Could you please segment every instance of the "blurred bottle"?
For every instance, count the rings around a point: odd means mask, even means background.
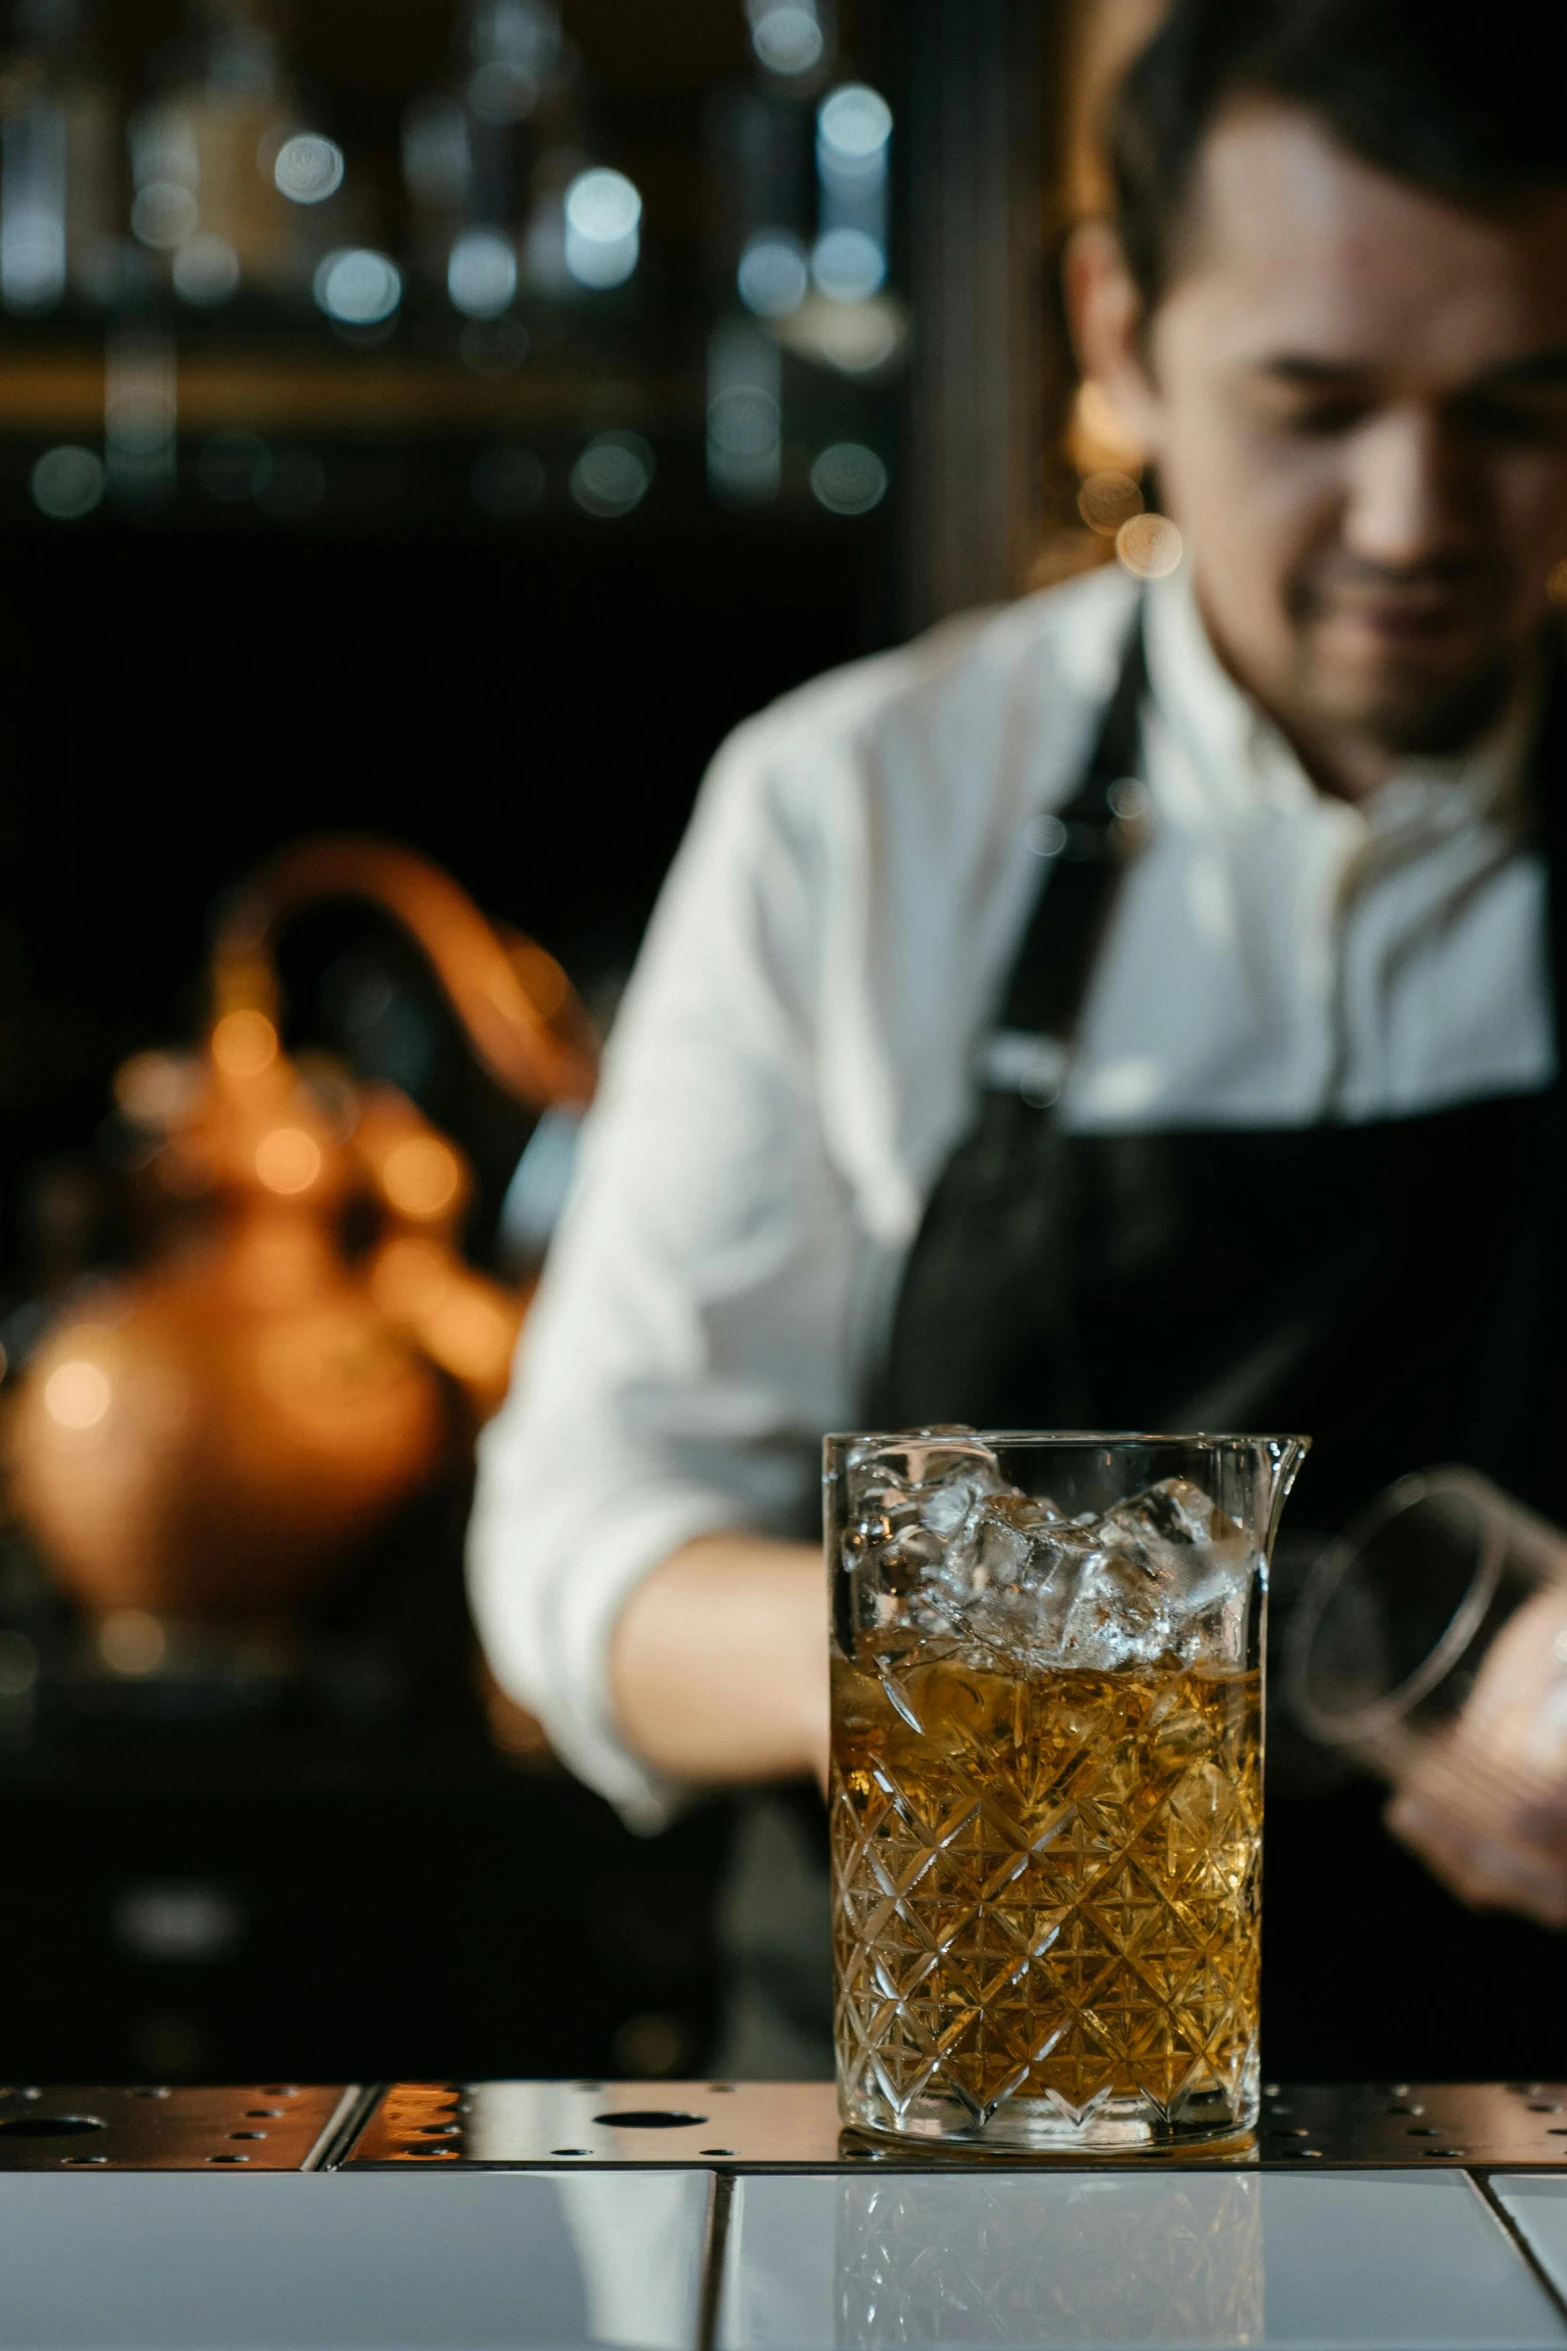
[[[14,17],[15,45],[0,66],[0,302],[13,314],[37,316],[55,309],[71,288],[90,295],[98,292],[114,233],[116,108],[112,92],[99,67],[87,11],[81,0],[25,0]]]
[[[404,120],[403,159],[419,267],[445,286],[454,308],[473,321],[495,321],[510,307],[521,280],[546,293],[565,285],[563,188],[583,161],[577,118],[579,58],[563,33],[557,0],[469,0],[459,19],[455,68],[449,88],[413,102]]]
[[[276,159],[285,141],[298,126],[298,105],[282,74],[275,37],[251,0],[194,0],[185,35],[165,55],[161,88],[132,116],[127,129],[133,187],[129,226],[143,251],[166,260],[176,292],[201,308],[220,304],[246,283],[274,289],[299,276],[298,220],[275,175]]]

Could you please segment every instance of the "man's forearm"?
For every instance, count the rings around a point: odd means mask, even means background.
[[[677,1779],[716,1784],[824,1774],[828,1733],[827,1599],[820,1549],[735,1532],[704,1536],[682,1547],[634,1589],[619,1619],[611,1649],[611,1692],[622,1736],[652,1767]]]

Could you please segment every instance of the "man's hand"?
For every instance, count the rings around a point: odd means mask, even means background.
[[[1395,1775],[1395,1792],[1386,1814],[1388,1824],[1463,1901],[1478,1909],[1510,1909],[1549,1927],[1567,1930],[1567,1590],[1547,1585],[1505,1624],[1485,1658],[1473,1693],[1452,1729],[1412,1746],[1409,1762]]]
[[[673,1778],[699,1784],[729,1784],[814,1776],[825,1787],[829,1733],[827,1588],[821,1549],[739,1533],[700,1537],[670,1557],[633,1590],[619,1618],[611,1648],[611,1693],[622,1737],[649,1765]]]

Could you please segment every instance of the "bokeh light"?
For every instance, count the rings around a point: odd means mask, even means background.
[[[314,205],[331,197],[342,184],[345,168],[344,153],[333,140],[315,133],[298,133],[282,141],[274,162],[273,176],[276,187],[288,200],[301,205]]]
[[[785,79],[810,73],[822,61],[827,43],[817,8],[800,0],[753,0],[751,11],[751,35],[754,54],[766,70]]]
[[[56,1366],[44,1382],[43,1397],[45,1413],[60,1427],[77,1432],[89,1430],[104,1421],[112,1401],[112,1385],[103,1367],[85,1358],[70,1358]]]
[[[828,230],[818,240],[812,254],[811,273],[819,290],[831,301],[846,304],[862,303],[878,292],[886,280],[886,254],[877,239],[863,229],[845,226]]]
[[[710,485],[721,500],[747,503],[776,497],[781,485],[783,436],[782,371],[778,344],[772,337],[748,325],[727,324],[710,335],[708,353],[707,468]]]
[[[389,1202],[402,1214],[417,1219],[439,1216],[457,1199],[462,1172],[455,1152],[441,1137],[415,1135],[395,1144],[382,1163],[381,1180]]]
[[[194,1106],[204,1083],[200,1066],[192,1056],[153,1049],[133,1054],[118,1067],[112,1080],[115,1103],[128,1120],[151,1131],[161,1131],[183,1119]]]
[[[156,179],[139,188],[131,207],[130,224],[135,239],[155,250],[172,250],[196,233],[200,212],[194,191],[177,181]]]
[[[278,1036],[273,1022],[259,1010],[240,1008],[223,1015],[214,1026],[211,1037],[211,1051],[214,1062],[227,1075],[244,1079],[259,1075],[276,1061],[278,1053]]]
[[[1106,798],[1112,814],[1121,824],[1139,824],[1146,821],[1151,811],[1152,799],[1147,787],[1141,780],[1133,777],[1125,777],[1111,786]]]
[[[613,243],[634,231],[639,225],[642,207],[640,195],[631,181],[616,170],[599,167],[580,174],[571,182],[566,195],[567,222],[578,234],[597,242]]]
[[[579,285],[596,290],[610,289],[629,280],[638,262],[642,199],[634,184],[623,173],[604,167],[597,167],[578,174],[567,187],[564,207],[566,268]]]
[[[778,402],[769,392],[758,387],[741,385],[726,388],[711,401],[708,412],[709,442],[725,456],[743,461],[756,460],[777,450],[782,422]]]
[[[316,1180],[322,1169],[322,1152],[314,1137],[303,1128],[284,1126],[272,1130],[262,1137],[255,1150],[254,1165],[256,1176],[265,1188],[283,1197],[296,1196],[308,1190]]]
[[[1033,854],[1044,859],[1054,859],[1064,850],[1068,838],[1067,827],[1060,817],[1052,812],[1041,812],[1032,817],[1024,828],[1025,844]]]
[[[100,1621],[96,1643],[103,1663],[114,1673],[132,1678],[156,1673],[167,1653],[167,1635],[156,1617],[142,1609],[122,1608],[109,1611]]]
[[[652,450],[640,436],[627,432],[611,432],[596,436],[581,454],[572,471],[570,485],[573,498],[583,510],[598,517],[611,518],[626,515],[641,503],[652,483],[655,465]]]
[[[1098,535],[1115,538],[1125,523],[1143,511],[1144,499],[1137,481],[1125,472],[1111,469],[1093,472],[1081,484],[1078,497],[1078,509],[1083,522]]]
[[[318,266],[314,279],[314,298],[326,316],[342,324],[361,327],[380,324],[393,316],[402,299],[402,275],[390,257],[369,248],[344,248],[329,253]]]
[[[805,250],[800,240],[786,230],[765,229],[752,236],[743,248],[737,271],[737,289],[742,303],[756,316],[772,320],[788,316],[799,308],[809,291],[810,273]]]
[[[232,245],[220,235],[204,233],[192,236],[178,247],[172,258],[171,276],[175,294],[195,308],[214,308],[233,298],[242,282],[239,256]]]
[[[512,303],[518,285],[518,264],[515,248],[506,236],[491,227],[467,230],[453,242],[448,261],[447,282],[449,297],[455,308],[472,319],[490,319],[499,316]]]
[[[1140,579],[1155,579],[1169,575],[1179,567],[1183,554],[1182,535],[1174,522],[1161,514],[1149,512],[1135,515],[1120,528],[1115,541],[1117,556],[1124,567]]]
[[[468,103],[473,113],[483,122],[504,127],[525,121],[536,106],[539,94],[537,82],[522,69],[509,61],[496,59],[486,62],[475,71],[468,84]]]
[[[822,451],[811,468],[810,483],[814,497],[829,511],[842,516],[860,516],[879,506],[888,489],[887,468],[875,451],[858,442],[839,442]]]
[[[67,110],[39,89],[30,90],[16,83],[3,122],[3,197],[0,201],[0,298],[13,313],[35,314],[53,309],[65,294],[68,280],[70,132]]]
[[[34,464],[30,478],[31,495],[40,511],[54,520],[76,520],[88,514],[101,502],[107,478],[103,459],[93,450],[75,444],[62,444],[46,452]]]
[[[889,106],[879,92],[864,84],[846,84],[831,92],[823,101],[818,113],[818,135],[821,146],[836,165],[864,168],[876,166],[890,140],[894,120]]]

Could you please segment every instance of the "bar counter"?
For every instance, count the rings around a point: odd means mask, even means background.
[[[0,2096],[1,2235],[0,2344],[77,2351],[450,2346],[453,2351],[604,2345],[631,2351],[836,2351],[849,2346],[1360,2346],[1480,2351],[1567,2344],[1567,2084],[1269,2087],[1256,2148],[1231,2156],[1066,2164],[881,2146],[839,2132],[830,2084],[503,2082],[207,2088],[23,2086]]]

